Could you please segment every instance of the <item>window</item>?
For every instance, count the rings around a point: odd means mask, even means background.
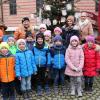
[[[16,4],[16,0],[9,0],[10,10],[10,15],[14,15],[17,14],[17,8],[16,10],[17,5]]]
[[[95,11],[98,11],[99,0],[96,0],[95,3]]]

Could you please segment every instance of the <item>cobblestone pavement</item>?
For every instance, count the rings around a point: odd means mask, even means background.
[[[59,88],[59,91],[56,95],[54,92],[53,87],[50,88],[50,92],[51,91],[49,95],[46,95],[44,89],[43,92],[42,96],[37,96],[36,91],[33,90],[32,93],[32,98],[34,98],[30,100],[100,100],[100,77],[97,77],[95,80],[93,88],[94,89],[92,93],[91,94],[87,93],[84,93],[83,91],[83,96],[82,97],[74,96],[70,96],[70,93],[68,85],[67,87],[68,83],[66,83],[65,87],[64,85],[64,90],[62,94],[62,90],[60,86]],[[17,94],[16,100],[24,100],[22,96],[18,95]],[[26,99],[29,100],[31,99]],[[0,100],[2,100],[1,98]]]

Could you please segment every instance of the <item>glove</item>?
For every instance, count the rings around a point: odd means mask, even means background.
[[[77,72],[78,70],[78,68],[74,67],[73,70]]]
[[[17,77],[19,78],[17,79],[21,81],[22,78],[21,77]]]

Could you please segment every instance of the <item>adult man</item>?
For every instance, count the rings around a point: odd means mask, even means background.
[[[16,40],[21,39],[25,39],[27,31],[30,31],[34,37],[34,30],[32,26],[30,25],[30,21],[28,17],[24,17],[22,20],[22,24],[14,33],[14,37]]]

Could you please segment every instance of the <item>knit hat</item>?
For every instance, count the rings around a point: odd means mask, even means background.
[[[7,42],[1,42],[0,46],[0,50],[4,47],[8,49],[9,51],[9,44],[8,46]]]
[[[62,29],[58,27],[57,26],[54,30],[54,34],[56,31],[60,31],[58,32],[62,33]]]
[[[22,23],[27,20],[28,21],[30,21],[28,17],[24,17],[22,20]]]
[[[56,35],[53,40],[54,40],[54,42],[58,41],[62,41],[62,37],[60,35]]]
[[[94,43],[95,41],[95,37],[92,35],[90,35],[86,37],[86,41],[89,42],[90,41]]]
[[[7,42],[11,40],[15,42],[15,41],[14,37],[8,37],[8,38]]]
[[[17,39],[16,46],[17,44],[17,49],[20,50],[18,46],[19,46],[20,43],[24,43],[26,46],[26,41],[23,39],[19,39],[18,41]]]
[[[39,27],[39,29],[43,28],[47,29],[47,26],[45,24],[41,24]]]
[[[0,37],[4,36],[3,35],[3,33],[1,29],[0,31]]]
[[[78,44],[79,42],[79,38],[78,37],[74,35],[74,37],[73,35],[70,39],[70,44],[73,40],[77,40]]]
[[[67,17],[67,21],[70,20],[73,22],[74,22],[75,18],[74,20],[74,16],[70,15]]]
[[[49,30],[47,30],[44,32],[44,36],[47,36],[51,37],[51,31]]]
[[[31,31],[27,31],[26,34],[26,38],[30,36],[33,37],[33,35]]]

